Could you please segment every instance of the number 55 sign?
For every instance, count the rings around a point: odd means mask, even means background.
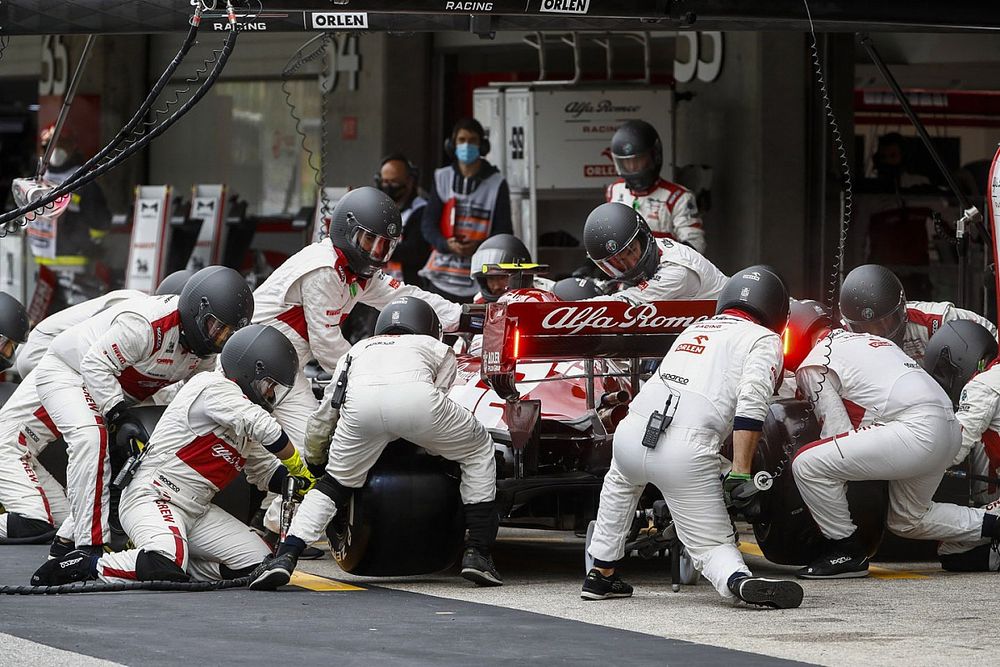
[[[711,82],[717,79],[721,71],[723,59],[723,33],[717,32],[677,32],[678,53],[681,52],[680,44],[686,41],[688,57],[686,61],[674,60],[674,76],[677,82],[686,83],[696,79],[705,82]]]

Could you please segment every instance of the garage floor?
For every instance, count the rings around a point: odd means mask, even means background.
[[[495,556],[507,585],[496,589],[476,589],[453,573],[396,579],[361,579],[342,573],[330,559],[302,563],[296,585],[272,594],[235,590],[212,593],[124,593],[45,597],[1,596],[0,610],[0,661],[5,665],[100,664],[83,656],[125,664],[227,663],[270,664],[333,662],[348,664],[496,664],[517,661],[598,664],[791,664],[784,659],[823,664],[940,664],[943,659],[959,659],[970,664],[993,664],[995,623],[1000,607],[996,575],[950,575],[931,564],[885,566],[867,580],[806,583],[806,600],[800,610],[778,611],[730,606],[706,582],[671,593],[662,561],[635,561],[624,573],[637,590],[634,599],[584,603],[578,596],[582,573],[582,540],[565,533],[504,530]],[[22,585],[46,553],[46,547],[3,547],[0,551],[0,585]],[[786,570],[748,554],[748,563],[760,573],[780,574]]]

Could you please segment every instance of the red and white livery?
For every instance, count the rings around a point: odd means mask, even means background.
[[[677,240],[690,246],[700,253],[705,253],[706,244],[702,222],[699,216],[694,195],[684,187],[661,178],[650,190],[642,192],[632,192],[624,180],[619,180],[607,187],[606,198],[609,203],[622,203],[632,207],[643,216],[655,236]]]

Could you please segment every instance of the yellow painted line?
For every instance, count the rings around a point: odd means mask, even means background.
[[[869,576],[880,579],[925,579],[930,578],[926,575],[920,574],[915,572],[903,570],[897,570],[875,566],[869,566]],[[746,554],[762,557],[765,557],[757,544],[742,541],[739,547],[740,551]]]
[[[297,571],[292,574],[290,584],[302,588],[313,591],[356,591],[365,590],[364,588],[337,581],[324,577]]]

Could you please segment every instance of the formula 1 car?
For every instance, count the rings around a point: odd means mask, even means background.
[[[583,532],[596,514],[603,477],[610,466],[613,434],[639,384],[639,358],[662,357],[683,327],[715,313],[713,301],[666,302],[633,306],[620,302],[562,302],[539,290],[517,290],[486,309],[481,356],[460,356],[458,379],[449,396],[470,410],[488,428],[496,444],[498,501],[502,525]],[[349,511],[339,512],[327,531],[337,562],[348,572],[369,576],[420,574],[446,569],[459,554],[463,533],[457,471],[453,465],[399,442],[391,444],[371,472],[365,486],[354,495]],[[657,543],[656,552],[664,551],[666,544]]]

